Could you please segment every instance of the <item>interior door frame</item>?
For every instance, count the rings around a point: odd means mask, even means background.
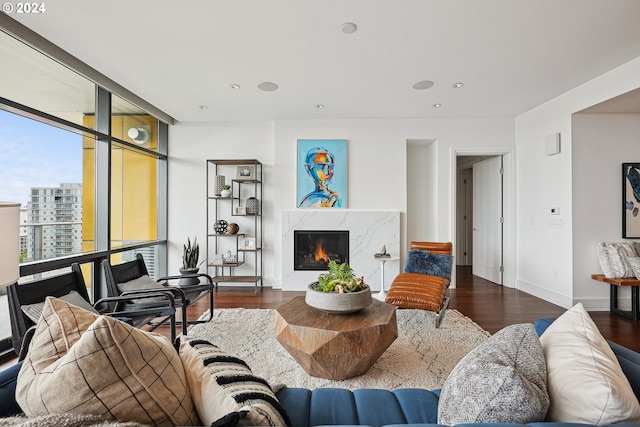
[[[452,216],[450,221],[451,227],[450,231],[453,243],[457,241],[456,229],[457,219],[457,183],[457,156],[503,156],[503,214],[504,218],[503,229],[503,287],[515,288],[515,205],[516,201],[515,192],[515,147],[511,149],[486,147],[482,148],[452,148],[450,150],[451,167],[450,181],[452,192],[450,199],[450,211]]]

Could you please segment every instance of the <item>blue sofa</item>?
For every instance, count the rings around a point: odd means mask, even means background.
[[[277,392],[277,396],[289,416],[294,427],[322,426],[336,425],[347,426],[385,426],[389,427],[402,425],[419,426],[436,426],[439,392],[422,389],[400,389],[392,391],[377,389],[363,389],[351,391],[345,389],[323,388],[312,390],[301,388],[283,388]],[[14,398],[17,374],[20,368],[20,363],[0,372],[0,416],[6,416],[21,412]],[[609,343],[632,387],[636,397],[640,397],[640,354],[620,345],[611,342]],[[554,319],[539,319],[535,323],[539,336]],[[570,423],[533,423],[531,427],[549,427],[570,426]],[[499,424],[500,427],[519,426],[516,424]]]

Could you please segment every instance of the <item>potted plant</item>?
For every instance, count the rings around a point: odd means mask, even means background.
[[[180,269],[180,273],[185,276],[193,275],[199,272],[198,262],[199,258],[199,245],[195,237],[192,245],[192,243],[189,238],[186,244],[183,245],[183,255],[182,259],[183,263]],[[190,285],[199,283],[199,277],[187,277],[179,280],[179,285]]]
[[[227,198],[231,196],[231,194],[230,185],[226,184],[222,185],[222,190],[220,196],[223,197]]]
[[[372,300],[369,286],[364,282],[363,278],[356,277],[352,268],[346,263],[339,264],[333,260],[329,260],[328,271],[318,276],[318,281],[309,284],[304,301],[309,305],[320,310],[330,313],[337,314],[343,314],[355,312],[371,304]]]

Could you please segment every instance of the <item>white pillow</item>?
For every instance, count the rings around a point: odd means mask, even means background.
[[[630,266],[632,270],[635,277],[640,280],[640,257],[626,257],[626,260]]]
[[[550,399],[547,421],[560,422],[573,422],[593,424],[640,423],[640,406],[626,377],[622,371],[617,358],[580,302],[567,311],[552,323],[540,338],[546,360],[548,377],[547,385]]]
[[[639,256],[636,252],[634,244],[629,242],[617,242],[611,243],[601,242],[597,244],[596,250],[599,262],[606,278],[616,278],[631,277],[635,274],[625,258]]]

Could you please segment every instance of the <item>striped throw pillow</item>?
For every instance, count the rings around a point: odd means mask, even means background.
[[[265,426],[290,426],[290,420],[266,380],[255,376],[244,361],[225,352],[209,342],[182,336],[179,353],[185,370],[188,386],[197,411],[203,424],[211,427],[256,425]]]

